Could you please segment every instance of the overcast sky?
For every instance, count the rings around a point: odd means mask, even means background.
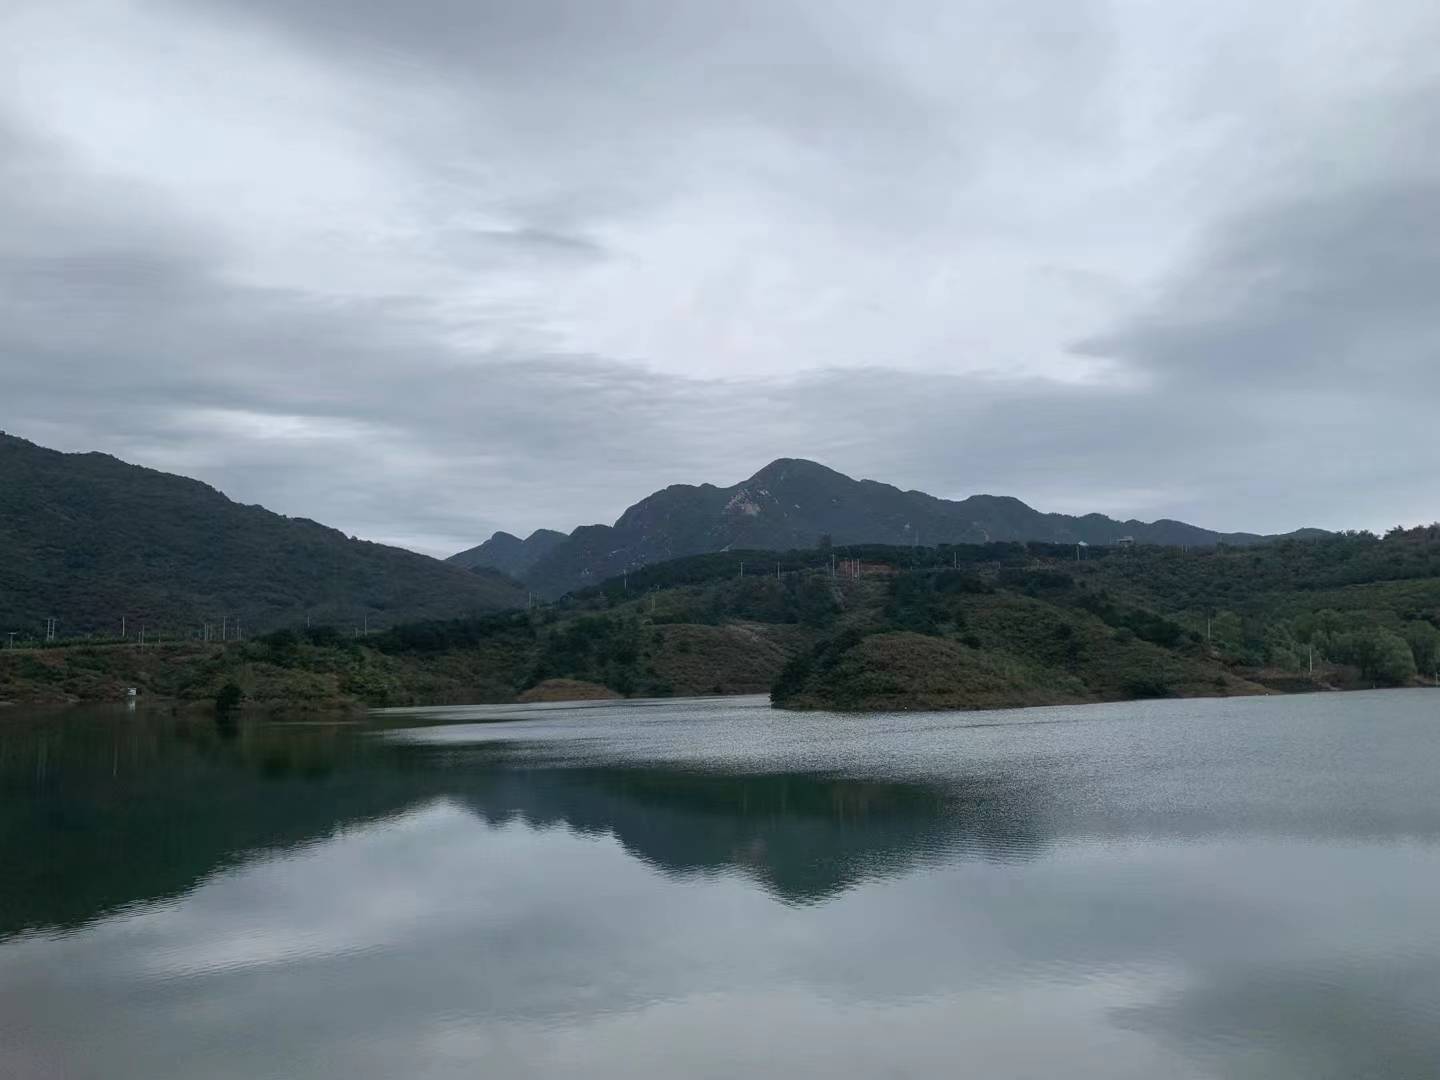
[[[0,428],[64,450],[95,449],[211,482],[233,497],[440,555],[508,531],[613,520],[629,503],[670,482],[736,483],[776,456],[809,456],[847,472],[949,496],[1011,493],[1044,510],[1177,517],[1215,528],[1374,527],[1440,518],[1440,4],[1412,0],[535,0],[0,0]]]

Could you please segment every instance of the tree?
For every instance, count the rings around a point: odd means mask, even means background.
[[[812,576],[807,579],[799,589],[798,604],[800,619],[804,624],[815,627],[827,626],[834,618],[839,609],[835,599],[834,591],[828,578],[821,576]]]
[[[1417,620],[1407,623],[1402,632],[1411,649],[1416,667],[1421,674],[1435,672],[1440,666],[1440,631],[1429,622]]]
[[[1380,646],[1375,665],[1374,677],[1378,682],[1391,685],[1400,685],[1406,683],[1416,675],[1416,666],[1413,654],[1407,642],[1399,636],[1388,631],[1378,631],[1377,635],[1380,639]]]
[[[1416,675],[1414,655],[1405,639],[1394,633],[1377,627],[1368,627],[1335,636],[1331,642],[1329,653],[1331,659],[1358,667],[1363,680],[1388,685],[1400,685]]]
[[[1272,667],[1287,670],[1298,670],[1303,666],[1300,659],[1305,650],[1299,648],[1287,625],[1283,623],[1273,623],[1268,625],[1265,632],[1264,649],[1266,663]]]
[[[1342,631],[1344,620],[1340,613],[1332,609],[1324,609],[1299,615],[1294,621],[1294,633],[1297,640],[1302,643],[1322,645],[1328,637]]]
[[[221,688],[215,697],[215,708],[218,713],[228,713],[238,707],[244,696],[241,687],[233,681],[228,681]]]

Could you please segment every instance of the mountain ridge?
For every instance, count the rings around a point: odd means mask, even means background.
[[[462,566],[496,568],[517,577],[544,596],[553,597],[665,559],[743,548],[785,550],[812,547],[827,535],[836,544],[867,543],[896,544],[977,543],[1005,540],[1108,544],[1129,536],[1139,543],[1210,546],[1221,543],[1242,546],[1283,538],[1247,532],[1223,533],[1172,519],[1119,521],[1097,513],[1078,516],[1037,511],[1016,497],[983,493],[953,501],[869,479],[856,479],[807,458],[778,458],[737,484],[724,488],[709,484],[672,484],[631,505],[610,525],[581,525],[568,535],[541,529],[522,542],[505,532],[450,559]],[[1283,537],[1325,536],[1323,530],[1300,529]]]
[[[483,543],[449,557],[446,561],[468,569],[488,567],[517,578],[521,577],[537,560],[568,538],[565,534],[551,529],[537,529],[524,539],[504,531],[498,531]]]
[[[414,552],[357,539],[311,519],[278,515],[260,506],[237,503],[202,481],[136,465],[102,452],[63,453],[0,431],[0,615],[0,631],[34,636],[53,617],[60,635],[120,633],[122,616],[131,635],[145,622],[151,636],[189,634],[206,621],[239,623],[252,632],[305,621],[377,627],[403,619],[459,616],[523,605],[524,590],[497,571],[470,572]]]

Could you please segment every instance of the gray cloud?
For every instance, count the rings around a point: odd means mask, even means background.
[[[1362,393],[1378,372],[1395,379],[1415,379],[1434,369],[1440,357],[1440,329],[1433,320],[1434,295],[1440,280],[1440,172],[1399,183],[1389,177],[1370,185],[1267,207],[1241,215],[1214,239],[1214,245],[1166,295],[1158,306],[1110,336],[1084,344],[1081,351],[1126,357],[1177,380],[1202,383],[1216,374],[1244,378],[1247,385],[1312,383],[1316,380],[1355,379]]]
[[[629,503],[668,482],[736,482],[776,455],[814,456],[848,472],[957,497],[981,490],[1018,495],[1045,509],[1179,517],[1223,529],[1370,526],[1434,517],[1423,482],[1436,465],[1424,386],[1440,345],[1430,308],[1440,288],[1440,158],[1412,133],[1434,129],[1438,15],[1401,3],[1383,21],[1350,4],[1300,35],[1213,5],[1188,22],[1126,5],[862,4],[456,3],[145,3],[123,10],[72,0],[96,25],[29,4],[6,16],[17,74],[0,98],[0,426],[63,449],[98,449],[211,481],[231,495],[377,538],[444,553],[489,534],[612,519]],[[1333,63],[1347,48],[1371,63]]]

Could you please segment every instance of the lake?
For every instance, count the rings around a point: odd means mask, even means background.
[[[39,1080],[739,1077],[1433,1078],[1440,1075],[1440,691],[1412,690],[1244,699],[1168,701],[978,713],[847,716],[774,713],[761,698],[457,708],[386,713],[352,724],[198,720],[113,710],[0,713],[0,1076]]]

